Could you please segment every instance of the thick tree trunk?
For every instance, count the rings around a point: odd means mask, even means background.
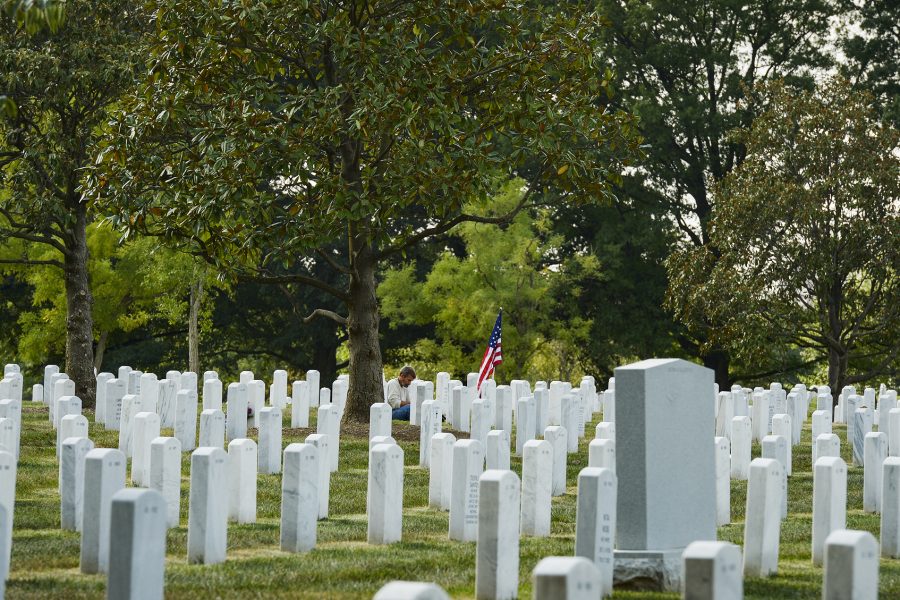
[[[715,375],[715,382],[719,384],[720,391],[729,391],[732,384],[729,374],[730,362],[730,355],[726,350],[719,348],[714,348],[707,353],[703,357],[704,366],[713,370]]]
[[[830,347],[828,357],[828,381],[832,392],[833,408],[837,406],[840,393],[846,383],[848,364],[848,353],[837,348]]]
[[[190,291],[188,333],[189,371],[196,373],[200,373],[199,352],[199,315],[203,297],[203,290],[202,279],[198,278],[191,286]]]
[[[88,267],[89,252],[87,246],[86,234],[87,218],[85,205],[80,203],[75,206],[75,222],[71,231],[72,243],[67,246],[68,253],[64,261],[64,272],[67,307],[66,330],[66,372],[76,385],[76,395],[82,400],[83,407],[93,407],[95,403],[95,387],[92,318],[93,299],[90,286]]]
[[[354,269],[350,277],[347,326],[349,338],[350,360],[349,372],[350,376],[348,396],[344,414],[344,420],[367,424],[369,420],[369,408],[371,404],[383,401],[383,369],[379,335],[379,322],[380,318],[376,293],[375,273],[377,265],[377,260],[373,249],[366,239],[351,248],[351,254],[355,256]]]
[[[330,387],[332,381],[336,379],[337,373],[336,352],[339,345],[337,336],[334,330],[334,324],[330,321],[320,320],[321,322],[316,328],[316,343],[313,348],[312,367],[320,372],[321,381],[323,386]]]

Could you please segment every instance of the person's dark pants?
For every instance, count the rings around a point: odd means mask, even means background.
[[[399,408],[392,409],[392,420],[410,421],[410,415],[411,405],[408,404]]]

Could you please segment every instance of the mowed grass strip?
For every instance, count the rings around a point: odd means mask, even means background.
[[[370,546],[365,542],[368,439],[363,435],[341,435],[340,471],[331,475],[330,518],[319,522],[317,548],[307,554],[289,554],[279,550],[280,475],[258,476],[258,522],[250,525],[228,524],[228,561],[217,566],[187,565],[186,550],[190,454],[183,455],[181,524],[167,533],[166,598],[370,598],[385,582],[396,579],[434,581],[456,598],[474,598],[475,544],[448,540],[448,513],[427,508],[428,471],[418,467],[418,445],[415,428],[395,421],[394,431],[405,453],[403,542],[388,546]],[[80,534],[59,531],[58,465],[54,451],[55,433],[49,423],[46,406],[25,404],[23,411],[22,453],[18,473],[11,572],[6,598],[63,598],[67,600],[105,598],[105,577],[79,573]],[[794,475],[789,479],[789,517],[782,523],[779,571],[773,578],[745,578],[745,598],[776,598],[821,599],[822,570],[811,564],[812,489],[810,424],[805,424],[801,444],[793,448]],[[581,442],[578,453],[569,456],[567,494],[553,499],[550,538],[520,538],[520,598],[531,598],[531,571],[543,556],[572,555],[574,547],[577,475],[587,464],[587,445],[597,421],[587,425],[588,439]],[[862,511],[863,469],[850,466],[848,481],[848,527],[879,533],[879,517]],[[742,544],[747,482],[731,481],[732,523],[719,529],[719,539]],[[900,560],[882,559],[880,575],[880,599],[900,599]],[[118,433],[94,424],[92,411],[85,411],[96,447],[118,447]],[[310,429],[285,429],[283,443],[302,442],[315,428],[314,410]],[[615,591],[614,598],[679,598],[679,594]],[[852,462],[843,425],[833,427],[842,439],[842,456],[849,466]],[[521,459],[512,457],[512,469],[521,474]],[[283,415],[286,426],[290,425],[290,408]],[[753,457],[761,455],[759,445],[753,444]],[[685,518],[689,518],[691,507],[683,507]]]

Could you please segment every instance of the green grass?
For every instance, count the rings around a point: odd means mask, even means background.
[[[175,598],[370,598],[385,582],[395,579],[435,581],[456,598],[473,598],[475,544],[448,540],[448,514],[427,508],[428,471],[418,467],[418,442],[400,441],[405,453],[403,542],[389,546],[367,546],[365,517],[367,438],[342,435],[339,471],[332,475],[330,518],[319,523],[317,548],[309,554],[290,554],[279,551],[280,475],[260,475],[258,481],[258,523],[251,525],[228,525],[228,561],[214,566],[187,565],[186,550],[189,453],[183,457],[181,525],[168,531],[165,596]],[[46,408],[24,404],[22,450],[18,476],[11,578],[7,587],[7,598],[104,598],[105,577],[79,573],[79,534],[59,531],[59,502],[53,432],[48,421]],[[801,444],[793,448],[794,473],[789,482],[789,517],[782,523],[779,571],[775,577],[745,579],[746,598],[821,598],[822,569],[812,566],[810,545],[812,498],[810,431],[807,422]],[[569,459],[567,495],[552,499],[552,536],[543,539],[521,538],[519,598],[531,598],[531,570],[543,556],[573,554],[577,473],[587,464],[587,439]],[[867,530],[878,536],[879,516],[862,512],[862,469],[850,467],[848,481],[848,528]],[[732,481],[732,523],[719,529],[719,538],[742,545],[746,482]],[[900,560],[881,560],[880,598],[900,598]],[[91,411],[85,411],[91,425],[90,435],[97,447],[117,447],[118,434],[94,425]],[[616,591],[614,598],[678,598],[678,594]],[[310,430],[285,430],[283,444],[302,441]],[[521,473],[520,459],[512,458],[512,469]],[[850,465],[849,446],[842,444],[844,459]],[[399,433],[409,425],[394,422],[394,432]],[[760,456],[760,448],[754,444],[753,457]],[[290,410],[286,410],[285,423],[290,423]]]

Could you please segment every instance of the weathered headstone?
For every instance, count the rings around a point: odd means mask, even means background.
[[[319,461],[321,457],[317,448],[311,444],[301,443],[291,443],[284,449],[284,470],[282,481],[280,536],[280,546],[283,551],[294,552],[306,552],[312,550],[316,544],[319,492]]]
[[[277,407],[283,411],[287,405],[287,389],[288,375],[287,371],[278,369],[273,372],[273,380],[270,389],[270,405]]]
[[[183,389],[176,392],[176,417],[174,433],[181,443],[183,453],[192,451],[196,448],[197,430],[197,415],[198,401],[196,391],[186,390]]]
[[[519,565],[519,525],[517,513],[520,497],[520,482],[515,473],[508,470],[488,470],[479,477],[476,558],[476,600],[501,600],[517,598]]]
[[[369,437],[370,441],[374,436],[390,436],[392,427],[392,410],[389,404],[382,402],[374,403],[370,406],[370,420]]]
[[[163,600],[166,542],[166,512],[165,501],[156,490],[123,489],[115,493],[111,501],[110,524],[109,570],[107,580],[107,598],[118,599]]]
[[[840,440],[836,434],[822,434],[815,439],[814,446],[813,461],[826,456],[831,456],[840,457]]]
[[[6,443],[8,450],[12,452],[18,457],[20,456],[21,435],[22,427],[22,407],[21,400],[8,398],[6,399],[0,399],[0,418],[8,420],[10,430],[6,435]],[[0,444],[4,444],[1,440]]]
[[[889,457],[883,462],[882,475],[882,507],[880,527],[881,556],[900,559],[900,457]]]
[[[770,433],[769,424],[770,397],[768,391],[759,391],[752,394],[753,401],[752,418],[752,438],[760,442],[764,437]]]
[[[257,444],[251,439],[242,438],[230,441],[228,447],[227,477],[228,487],[228,519],[240,523],[255,523],[257,515],[257,459],[258,451]]]
[[[187,549],[189,563],[213,564],[225,561],[227,543],[227,521],[228,509],[227,478],[227,455],[222,448],[201,447],[192,452],[191,460]]]
[[[121,428],[123,409],[123,399],[127,392],[127,381],[123,379],[112,379],[106,382],[104,418],[103,422],[106,429],[110,430],[119,431]]]
[[[481,446],[477,440],[465,439],[454,442],[450,492],[451,496],[450,505],[449,532],[450,539],[461,541],[475,541],[478,521],[478,480],[483,471],[484,458]]]
[[[319,407],[320,375],[318,370],[308,370],[306,374],[306,380],[308,384],[308,398],[310,407]]]
[[[567,449],[570,454],[577,452],[578,446],[579,434],[583,429],[583,424],[579,428],[579,415],[580,403],[576,396],[572,394],[564,394],[560,402],[561,420],[561,426],[565,428],[567,432]]]
[[[329,466],[332,473],[338,470],[339,431],[340,425],[337,408],[330,404],[319,405],[317,420],[317,433],[330,436],[328,437],[329,443],[328,454],[322,458]]]
[[[521,493],[521,509],[520,522],[522,535],[537,537],[548,537],[550,532],[552,485],[553,451],[551,444],[545,440],[529,440],[523,447]]]
[[[609,468],[615,472],[616,468],[616,454],[615,441],[608,439],[593,439],[589,445],[588,467]]]
[[[764,577],[777,572],[782,506],[783,468],[776,459],[758,458],[751,461],[747,490],[747,499],[744,532],[744,557],[743,572],[745,576]]]
[[[576,526],[575,555],[588,559],[596,566],[600,574],[600,588],[595,597],[602,597],[612,593],[614,576],[614,546],[616,535],[618,482],[615,473],[607,469],[588,467],[579,472],[576,511]]]
[[[453,446],[456,440],[454,434],[441,432],[432,436],[430,448],[431,454],[429,480],[429,507],[448,511],[450,507],[450,492],[453,463]],[[507,446],[507,456],[509,451]]]
[[[831,533],[826,540],[823,579],[823,600],[876,600],[878,596],[879,568],[878,545],[871,533],[864,531],[855,531],[843,529]]]
[[[305,443],[315,446],[318,450],[318,458],[317,463],[319,471],[318,492],[319,496],[318,507],[318,518],[323,519],[327,518],[329,513],[330,491],[330,479],[331,473],[330,464],[325,459],[329,454],[328,446],[331,442],[329,436],[321,434],[310,434],[305,438]]]
[[[258,458],[259,462],[259,474],[276,474],[281,472],[282,444],[282,410],[276,406],[263,407],[259,412],[258,417],[259,434],[258,432],[259,446]]]
[[[294,381],[292,385],[292,397],[291,402],[292,406],[291,413],[291,428],[305,428],[309,427],[309,405],[308,382],[304,381]]]
[[[222,383],[217,377],[203,380],[203,391],[202,402],[203,410],[222,410],[222,398],[223,390]]]
[[[160,418],[155,412],[138,412],[134,418],[134,444],[131,474],[131,482],[138,487],[148,487],[149,479],[149,468],[150,446],[152,441],[160,436]]]
[[[730,444],[727,438],[723,437],[715,437],[715,454],[716,491],[717,509],[717,527],[731,523],[730,468]]]
[[[80,566],[82,573],[106,573],[109,562],[110,520],[111,501],[114,494],[125,487],[126,467],[126,459],[124,453],[116,449],[99,448],[89,451],[84,457],[84,487]]]
[[[220,409],[207,409],[202,411],[200,416],[199,439],[199,447],[214,447],[223,448],[225,437],[225,416]]]
[[[536,437],[546,430],[549,425],[549,390],[545,389],[536,389],[534,393],[535,405],[535,421]]]
[[[159,382],[155,373],[143,373],[140,377],[139,395],[141,399],[141,406],[144,411],[158,413],[159,387]]]
[[[85,438],[89,437],[89,426],[87,418],[80,414],[69,414],[62,417],[60,422],[60,426],[57,432],[58,437],[57,448],[57,458],[61,458],[62,440],[69,438]]]
[[[403,484],[403,451],[397,444],[379,444],[370,450],[368,478],[367,509],[368,524],[367,533],[367,541],[371,544],[388,544],[401,541],[402,532]]]
[[[567,432],[564,427],[558,426],[548,426],[544,431],[543,435],[544,439],[550,443],[552,449],[553,463],[553,469],[551,490],[553,496],[557,496],[565,494],[566,490],[567,464]]]
[[[882,432],[869,432],[864,439],[864,478],[863,507],[866,512],[881,513],[881,507],[882,483],[881,479],[883,462],[887,457],[887,435]]]
[[[781,515],[783,519],[787,517],[787,494],[788,490],[786,469],[785,465],[787,460],[789,443],[788,439],[783,436],[776,435],[765,436],[761,445],[762,457],[764,458],[777,460],[781,466],[782,483],[781,506]]]
[[[600,574],[595,565],[585,558],[552,556],[543,558],[534,568],[532,577],[533,581],[533,600],[595,600],[600,597]]]
[[[487,436],[490,429],[490,418],[487,404],[482,399],[476,399],[471,406],[471,429],[470,438],[478,440],[481,443],[483,448],[487,446]]]
[[[534,431],[534,408],[533,398],[531,402],[526,398],[522,398],[517,401],[516,420],[516,455],[521,457],[523,447],[526,442],[533,439]]]
[[[772,426],[772,435],[783,437],[787,443],[784,454],[782,466],[784,467],[788,477],[792,476],[792,446],[791,441],[793,433],[793,416],[783,415],[774,415]]]
[[[226,411],[226,441],[230,441],[247,437],[247,419],[248,401],[247,388],[245,383],[230,383],[227,388]]]
[[[513,418],[512,391],[508,386],[498,386],[495,395],[495,415],[494,420],[495,428],[509,432],[511,437]]]
[[[813,440],[821,434],[832,433],[832,422],[828,412],[818,410],[813,412],[812,419],[812,438]]]
[[[683,597],[687,600],[743,600],[742,560],[740,548],[734,544],[716,541],[697,541],[690,544],[683,553],[684,567],[684,576]]]
[[[751,425],[750,420],[746,417],[734,417],[732,424],[731,455],[731,478],[738,480],[746,480],[749,474],[749,469],[751,457]]]
[[[176,405],[177,381],[166,378],[159,381],[159,390],[158,413],[160,417],[160,422],[161,428],[170,429],[174,429],[176,410]]]
[[[889,411],[888,420],[889,426],[888,430],[889,438],[889,456],[900,456],[900,408],[894,408]]]
[[[106,399],[107,382],[115,378],[112,374],[107,372],[97,373],[96,379],[95,396],[95,423],[105,424],[106,420],[105,416],[106,404],[105,397]]]
[[[847,476],[847,467],[844,461],[838,457],[827,456],[819,458],[813,466],[813,494],[812,545],[812,560],[814,565],[821,565],[823,561],[825,541],[831,532],[846,528]]]
[[[610,422],[601,422],[596,425],[595,430],[595,439],[610,439],[615,440],[615,424]]]
[[[179,527],[180,519],[181,481],[181,445],[178,439],[173,437],[157,437],[151,441],[149,455],[149,475],[146,483],[149,488],[158,491],[164,499],[166,506],[166,521],[169,528]]]
[[[503,430],[492,430],[487,434],[486,453],[486,469],[510,470],[510,448],[509,433]]]
[[[436,401],[428,399],[422,402],[419,408],[420,418],[420,435],[419,458],[419,466],[430,468],[430,445],[432,437],[441,430],[442,421],[440,408]],[[507,454],[508,452],[508,443],[507,445]]]
[[[71,531],[82,531],[82,526],[84,491],[84,472],[85,458],[88,452],[94,448],[94,444],[91,440],[84,437],[70,437],[63,440],[59,473],[60,487],[60,503],[61,529]]]

